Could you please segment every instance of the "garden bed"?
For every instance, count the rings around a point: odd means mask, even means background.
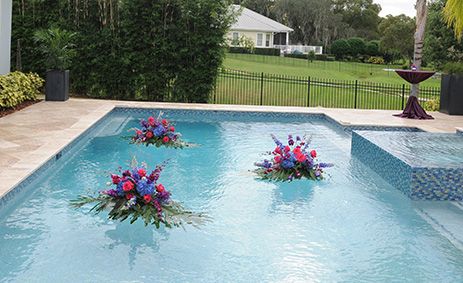
[[[13,108],[0,108],[0,118],[8,115],[25,108],[29,106],[39,102],[43,100],[42,99],[39,99],[35,100],[31,100],[25,101]]]

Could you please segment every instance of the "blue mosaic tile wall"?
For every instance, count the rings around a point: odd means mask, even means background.
[[[463,200],[463,162],[461,168],[414,167],[383,149],[364,137],[361,132],[352,132],[352,146],[351,151],[354,156],[371,168],[385,180],[414,200]]]
[[[410,184],[412,179],[412,168],[400,159],[392,155],[360,135],[361,132],[352,132],[351,154],[355,157],[358,158],[361,162],[373,169],[376,173],[400,190],[405,194],[409,196],[411,195],[411,188]]]

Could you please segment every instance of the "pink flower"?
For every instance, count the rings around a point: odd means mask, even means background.
[[[146,138],[149,139],[151,139],[153,137],[153,133],[150,131],[149,130],[146,134]]]
[[[274,157],[274,160],[276,163],[280,163],[281,161],[281,157],[282,156],[278,155]]]
[[[142,131],[138,130],[136,130],[136,135],[138,136],[142,135]]]
[[[120,176],[113,174],[111,174],[112,182],[112,183],[117,185],[117,183],[118,185],[121,179]]]
[[[175,127],[171,126],[169,130],[172,132],[175,132]]]
[[[281,148],[278,146],[277,146],[274,151],[275,152],[279,154],[281,154]]]
[[[154,126],[155,122],[155,121],[154,117],[150,116],[148,119],[148,123],[152,126]]]
[[[166,136],[163,138],[163,142],[166,143],[170,141],[169,137]]]
[[[152,201],[152,196],[148,194],[143,197],[146,203],[148,203]]]
[[[301,153],[301,150],[299,146],[295,147],[297,148],[294,148],[293,152],[296,154]]]
[[[156,191],[159,192],[164,192],[165,190],[164,186],[162,184],[158,184],[157,186],[156,184]]]
[[[168,123],[166,119],[162,119],[162,123],[165,127]]]
[[[142,168],[141,167],[138,171],[139,176],[142,177],[146,176],[146,170]]]
[[[290,147],[289,146],[285,146],[284,150],[286,151],[284,152],[289,152],[290,151]]]
[[[298,162],[302,162],[306,161],[307,158],[306,155],[300,153],[296,155],[296,159]]]
[[[134,188],[134,184],[130,181],[126,181],[123,185],[123,190],[124,192],[128,192],[132,190]]]
[[[315,150],[311,150],[313,151],[310,151],[311,157],[314,158],[317,156],[317,152]]]

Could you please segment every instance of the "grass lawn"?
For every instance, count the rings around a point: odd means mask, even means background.
[[[237,54],[227,53],[223,66],[224,68],[247,71],[248,72],[262,72],[272,74],[310,77],[322,79],[349,80],[358,80],[364,82],[369,82],[393,84],[402,84],[407,82],[402,79],[393,71],[386,71],[383,69],[392,69],[399,68],[399,66],[393,66],[348,62],[338,62],[316,61],[310,62],[307,60],[274,56],[269,56],[246,54]],[[420,85],[428,87],[440,87],[440,78],[431,78]]]

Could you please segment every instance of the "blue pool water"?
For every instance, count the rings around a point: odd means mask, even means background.
[[[176,127],[188,141],[199,143],[200,147],[178,150],[129,145],[122,137],[127,135],[127,130],[137,125],[137,120],[146,116],[151,112],[141,111],[117,111],[111,114],[84,139],[0,209],[0,278],[2,282],[280,282],[461,282],[463,275],[463,253],[422,218],[416,204],[350,155],[350,134],[320,117],[273,115],[226,115],[167,111],[167,116],[178,123]],[[142,223],[131,224],[108,221],[105,214],[95,215],[70,208],[68,201],[83,193],[104,188],[110,171],[115,171],[120,164],[127,164],[133,156],[152,165],[171,159],[160,180],[172,193],[174,198],[193,210],[207,212],[213,220],[200,228],[162,229],[145,228]],[[262,153],[273,147],[271,132],[284,139],[287,133],[311,133],[313,147],[317,148],[320,161],[336,163],[323,182],[299,181],[284,184],[259,181],[249,172]],[[439,202],[440,209],[453,205]]]

